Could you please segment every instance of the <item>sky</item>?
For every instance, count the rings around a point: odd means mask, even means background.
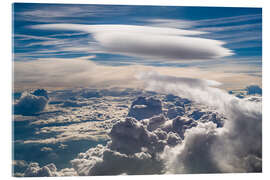
[[[15,88],[20,89],[30,88],[34,86],[53,88],[60,88],[85,86],[110,81],[121,82],[123,76],[128,77],[122,84],[126,84],[141,70],[156,71],[171,75],[208,79],[212,79],[222,83],[224,89],[242,88],[251,84],[257,84],[261,86],[262,62],[262,9],[260,8],[197,7],[155,6],[88,5],[14,3],[13,8],[13,26],[14,74]],[[63,79],[71,75],[73,77]],[[108,79],[108,74],[112,75]],[[82,81],[86,83],[77,83]]]

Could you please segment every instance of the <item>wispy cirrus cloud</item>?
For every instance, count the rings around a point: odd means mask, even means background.
[[[240,42],[244,42],[256,40],[261,40],[261,29],[262,25],[259,21],[263,18],[261,14],[250,14],[246,15],[217,18],[205,19],[196,20],[174,19],[161,19],[157,18],[144,20],[144,19],[139,20],[139,21],[147,23],[147,25],[158,27],[168,27],[188,29],[192,30],[209,32],[200,36],[202,37],[209,38],[214,38],[225,41],[230,44],[235,42],[230,41],[230,37],[234,39],[234,41]],[[257,39],[251,38],[242,38],[244,35],[249,37],[251,32],[253,37],[256,35]]]
[[[78,22],[89,22],[89,19],[85,19],[86,17],[91,18],[95,17],[114,16],[124,15],[129,13],[129,11],[130,7],[126,6],[125,7],[113,6],[103,6],[103,7],[95,5],[89,5],[67,4],[46,4],[46,6],[38,5],[37,3],[37,6],[30,7],[29,9],[22,11],[15,11],[15,13],[16,19],[21,20],[33,22],[43,22],[50,23],[63,22],[63,20],[70,23],[75,21]],[[20,5],[15,4],[15,8]]]
[[[194,22],[196,22],[198,26],[202,25],[210,25],[208,24],[215,25],[219,25],[223,24],[236,23],[249,21],[254,20],[260,20],[262,15],[260,14],[251,14],[247,15],[243,15],[237,16],[226,17],[218,18],[204,19],[196,21]]]
[[[145,22],[149,25],[161,27],[166,27],[185,28],[190,28],[194,27],[207,26],[212,25],[210,26],[217,25],[223,25],[235,23],[241,23],[250,21],[255,20],[260,20],[261,18],[261,14],[251,14],[249,15],[233,16],[229,17],[215,18],[205,19],[195,20],[175,19],[164,19],[160,18],[146,19],[140,19],[137,21]]]
[[[196,30],[200,31],[204,31],[209,32],[209,31],[213,32],[224,31],[230,31],[243,30],[243,29],[245,30],[257,28],[261,28],[262,24],[260,23],[256,23],[254,24],[249,24],[239,25],[229,26],[213,27],[197,28]]]

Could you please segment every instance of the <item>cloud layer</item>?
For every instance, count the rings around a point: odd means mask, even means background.
[[[57,89],[82,87],[105,88],[113,87],[136,88],[141,88],[142,82],[135,77],[140,75],[140,72],[151,71],[155,71],[161,74],[182,77],[188,77],[185,81],[192,77],[195,84],[198,77],[207,79],[211,79],[222,82],[222,88],[234,89],[246,87],[246,84],[260,84],[260,77],[258,77],[237,73],[236,70],[234,74],[229,72],[223,73],[224,69],[218,68],[211,69],[211,71],[188,67],[159,67],[139,65],[119,66],[107,66],[85,59],[89,57],[83,58],[75,58],[71,59],[67,58],[42,58],[31,61],[14,61],[14,88],[16,89],[23,90],[29,88],[36,88]],[[211,81],[207,82],[211,84]]]
[[[146,102],[157,105],[162,108],[161,110],[163,114],[155,114],[151,117],[138,120],[131,117],[127,117],[120,121],[116,121],[110,129],[108,141],[107,145],[99,145],[84,152],[79,154],[75,159],[71,160],[72,169],[65,169],[58,171],[53,163],[40,168],[38,164],[30,163],[23,176],[64,176],[66,172],[69,175],[108,175],[131,174],[198,173],[250,172],[261,172],[262,168],[261,115],[261,104],[253,102],[243,99],[239,99],[215,87],[218,83],[213,81],[166,76],[155,73],[140,74],[139,78],[145,82],[145,89],[168,95],[158,95],[167,101],[162,102],[154,98],[148,98],[138,97],[132,104],[136,106],[145,106]],[[78,129],[85,139],[90,138],[88,129],[90,124],[85,123],[78,125],[70,125],[70,129]],[[174,118],[169,119],[165,116],[170,112],[163,110],[172,108],[172,102],[177,103],[180,108],[181,113]],[[219,114],[225,114],[227,118],[220,124],[215,115],[216,109]],[[70,134],[76,138],[82,138],[73,131],[69,131],[63,134],[63,138],[69,137]],[[56,130],[56,127],[43,127],[42,131]],[[63,127],[58,125],[58,132],[63,131]],[[205,112],[213,108],[215,112],[211,113]],[[194,103],[199,103],[200,109],[197,109]],[[179,97],[188,97],[191,101]],[[204,103],[208,107],[203,109]],[[89,128],[92,131],[94,127]]]
[[[261,103],[255,103],[240,99],[230,95],[226,92],[210,86],[205,86],[205,80],[198,80],[202,82],[194,84],[193,81],[182,81],[182,78],[149,74],[147,74],[140,79],[143,80],[147,89],[165,93],[170,93],[189,98],[197,102],[217,107],[219,112],[226,114],[229,118],[225,123],[223,128],[217,129],[215,124],[211,123],[207,124],[201,124],[188,130],[184,135],[185,136],[184,143],[174,148],[169,148],[164,151],[164,156],[168,159],[167,170],[171,173],[191,173],[222,172],[260,172],[262,167],[262,120]]]

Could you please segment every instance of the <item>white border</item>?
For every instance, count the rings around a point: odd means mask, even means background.
[[[126,0],[34,0],[11,0],[9,1],[1,1],[1,22],[1,34],[0,32],[1,50],[0,67],[1,79],[0,83],[1,87],[0,109],[1,114],[0,118],[1,146],[1,155],[0,168],[1,172],[0,177],[4,179],[14,179],[11,176],[11,159],[12,155],[11,144],[11,102],[12,68],[11,53],[12,49],[11,36],[12,25],[11,8],[13,2],[24,2],[47,3],[58,3],[89,4],[103,4],[148,5],[159,5],[182,6],[215,6],[238,7],[263,7],[263,173],[259,174],[223,174],[201,175],[177,175],[155,176],[121,176],[87,177],[79,177],[81,179],[109,179],[136,179],[140,178],[145,179],[149,178],[160,179],[168,178],[173,179],[185,178],[186,179],[222,179],[229,179],[233,178],[242,179],[269,179],[270,172],[269,163],[270,159],[269,138],[270,127],[269,118],[270,99],[269,94],[270,90],[269,86],[270,80],[269,81],[270,63],[269,51],[270,45],[269,41],[270,39],[269,17],[270,9],[268,0],[166,0],[134,0],[130,1]],[[78,179],[78,177],[60,177],[63,179]],[[60,179],[58,178],[49,178],[52,179]]]

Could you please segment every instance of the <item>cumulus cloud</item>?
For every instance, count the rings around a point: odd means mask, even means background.
[[[163,116],[165,115],[161,115],[157,116],[154,116],[148,120],[148,122],[147,129],[151,131],[152,131],[162,126],[166,121],[167,119]]]
[[[76,176],[77,174],[75,170],[71,168],[66,168],[59,171],[57,171],[55,164],[51,163],[52,164],[48,164],[42,167],[40,167],[38,163],[30,163],[27,168],[23,174],[24,177],[46,177],[63,176]]]
[[[86,153],[80,153],[77,158],[71,161],[73,168],[77,171],[79,175],[104,175],[131,174],[158,174],[162,173],[163,164],[159,158],[154,153],[159,152],[164,148],[166,141],[159,140],[158,136],[154,133],[152,133],[145,128],[140,122],[132,118],[127,118],[126,120],[118,123],[113,127],[110,134],[111,142],[107,144],[107,146],[98,145],[97,147],[89,149]]]
[[[164,159],[168,159],[167,173],[211,173],[215,172],[216,173],[220,172],[215,162],[213,162],[214,156],[213,158],[211,143],[216,140],[216,125],[211,122],[207,123],[200,123],[197,127],[187,130],[187,134],[186,132],[184,142],[182,145],[176,146],[173,150],[168,148],[164,151]]]
[[[234,53],[230,50],[222,46],[226,43],[225,42],[197,37],[190,37],[190,35],[195,35],[204,34],[204,32],[186,30],[171,28],[163,28],[146,26],[124,25],[92,25],[70,24],[45,24],[41,25],[35,25],[30,27],[34,28],[43,29],[84,31],[92,34],[97,43],[96,51],[101,51],[114,54],[119,54],[144,58],[167,60],[182,60],[213,59],[233,55]]]
[[[189,129],[193,127],[197,126],[197,122],[192,119],[191,119],[184,117],[179,116],[177,117],[176,118],[172,120],[172,128],[173,132],[177,132],[180,136],[181,137],[183,138],[184,136],[184,132],[185,134],[186,129]]]
[[[30,115],[34,115],[44,110],[48,102],[48,98],[49,99],[46,91],[38,89],[32,93],[24,92],[18,101],[14,106],[14,112],[15,114]]]
[[[239,99],[231,95],[224,91],[211,86],[217,84],[204,80],[189,80],[156,74],[147,74],[138,77],[145,82],[146,89],[154,91],[187,97],[196,102],[216,107],[219,112],[225,114],[228,118],[225,122],[223,128],[216,128],[216,124],[212,123],[206,123],[195,126],[183,133],[184,139],[183,143],[173,148],[169,148],[163,153],[167,160],[167,172],[172,173],[190,173],[223,172],[261,172],[262,165],[261,161],[262,155],[262,120],[261,103],[256,103]],[[180,127],[178,125],[174,127]]]
[[[109,175],[130,174],[160,174],[162,169],[162,163],[157,159],[146,152],[142,152],[129,155],[117,152],[109,149],[99,144],[96,148],[89,149],[86,153],[80,153],[77,158],[71,161],[73,168],[77,171],[79,175]]]
[[[76,158],[71,161],[72,169],[66,170],[67,173],[81,175],[107,175],[130,174],[152,174],[175,173],[211,173],[234,172],[261,172],[262,165],[261,118],[261,113],[260,104],[236,98],[226,92],[216,88],[219,83],[213,81],[165,76],[153,73],[147,75],[143,78],[147,90],[155,90],[153,91],[175,95],[163,96],[166,99],[177,102],[183,100],[185,103],[187,100],[183,98],[177,98],[177,96],[189,98],[193,102],[206,104],[208,106],[216,106],[218,113],[225,113],[227,118],[222,126],[217,124],[215,120],[219,122],[216,113],[209,113],[196,108],[190,109],[188,114],[169,119],[162,114],[157,115],[144,119],[136,119],[128,116],[125,120],[117,122],[113,125],[109,133],[109,142],[105,145],[99,145],[83,153],[78,154]],[[24,175],[32,176],[58,176],[60,172],[64,173],[64,170],[59,171],[50,164],[40,168],[38,164],[30,165]],[[134,100],[133,104],[139,108],[145,108],[148,101],[160,107],[163,112],[160,100],[156,98],[146,98],[140,97]],[[82,136],[90,139],[88,128],[82,124],[78,126],[80,133],[85,131],[80,128],[85,127],[86,133]],[[53,129],[56,131],[63,131],[63,127],[51,127],[46,130]],[[70,135],[67,132],[61,135],[64,139]],[[70,132],[74,137],[79,135]]]
[[[100,145],[90,149],[84,153],[80,153],[77,158],[71,161],[73,167],[79,175],[106,175],[129,174],[160,174],[165,173],[165,164],[163,159],[161,159],[159,154],[163,152],[165,146],[172,147],[182,143],[182,140],[178,134],[173,132],[168,133],[160,128],[153,128],[153,124],[159,124],[161,128],[167,120],[164,116],[157,116],[143,121],[139,121],[133,118],[128,117],[123,121],[116,123],[109,134],[111,141],[106,146]]]
[[[126,118],[126,120],[118,123],[114,125],[109,135],[110,135],[112,141],[109,146],[112,148],[110,149],[116,150],[121,153],[130,154],[139,152],[143,149],[141,148],[146,148],[149,152],[153,153],[154,152],[159,152],[163,150],[164,145],[165,145],[163,141],[159,141],[159,139],[157,135],[149,131],[140,123],[136,120],[132,118]]]
[[[41,128],[41,132],[47,133],[54,132],[58,133],[57,137],[42,140],[42,143],[49,143],[64,142],[71,139],[88,139],[107,135],[107,130],[111,129],[109,136],[109,143],[105,146],[100,145],[90,149],[84,153],[80,153],[71,163],[73,168],[59,171],[50,164],[40,168],[38,164],[29,165],[28,170],[24,175],[33,176],[54,176],[63,174],[92,175],[135,174],[185,173],[234,172],[260,172],[262,164],[261,143],[261,104],[245,100],[239,99],[215,87],[220,84],[214,81],[166,76],[155,73],[141,73],[136,77],[144,82],[145,88],[149,90],[167,94],[174,94],[167,96],[162,96],[166,100],[170,100],[170,103],[180,101],[180,107],[184,107],[194,101],[198,103],[216,107],[218,112],[225,114],[227,118],[223,124],[217,125],[219,122],[218,117],[211,113],[196,108],[188,110],[188,114],[169,119],[165,116],[161,114],[152,114],[151,117],[139,119],[128,117],[123,121],[117,122],[110,127],[101,129],[89,122],[71,125],[67,127],[62,126],[48,127]],[[160,112],[164,113],[161,101],[156,98],[146,98],[140,97],[132,103],[138,109],[145,108],[148,106],[157,106]],[[204,121],[205,118],[213,120],[215,122]],[[178,96],[188,98],[192,101],[182,98],[177,98]],[[31,140],[23,143],[34,143]],[[101,134],[94,131],[92,130],[98,130]]]

